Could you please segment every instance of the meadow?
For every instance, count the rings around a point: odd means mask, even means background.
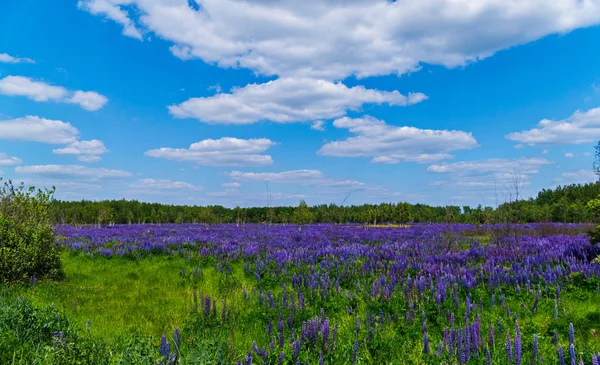
[[[55,226],[65,274],[64,280],[39,280],[32,276],[29,283],[6,287],[0,296],[0,364],[454,364],[598,364],[600,358],[600,247],[590,244],[586,226],[571,224],[476,225],[462,224],[422,224],[383,226],[321,224],[317,225],[214,225],[194,224]]]

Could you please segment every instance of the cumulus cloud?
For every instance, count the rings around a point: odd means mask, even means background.
[[[199,165],[210,166],[260,166],[271,165],[273,161],[270,155],[266,155],[260,154],[276,144],[276,143],[268,139],[263,138],[255,139],[243,139],[224,137],[217,140],[211,139],[207,139],[193,144],[188,148],[162,148],[150,150],[145,153],[148,156],[152,157],[178,161],[189,161],[194,162]]]
[[[536,158],[503,159],[498,158],[491,159],[450,163],[435,164],[428,167],[427,171],[433,173],[450,175],[452,182],[444,185],[452,188],[489,190],[493,188],[504,189],[516,182],[522,185],[528,185],[530,176],[538,173],[541,167],[553,163],[546,159]]]
[[[107,97],[92,91],[70,91],[63,87],[59,86],[54,86],[41,81],[36,81],[30,78],[21,76],[6,76],[0,80],[0,94],[11,96],[23,96],[38,102],[43,102],[52,101],[56,102],[77,104],[82,108],[89,111],[94,111],[103,107],[108,101]]]
[[[9,156],[8,155],[4,153],[0,153],[0,166],[13,166],[21,164],[22,160],[18,158]]]
[[[341,80],[350,75],[361,77],[392,74],[402,74],[419,68],[424,63],[453,67],[460,66],[491,56],[496,51],[535,40],[550,34],[565,33],[574,29],[598,24],[600,20],[600,3],[593,1],[558,0],[549,2],[541,0],[519,1],[515,0],[447,1],[435,0],[405,1],[372,0],[336,1],[332,0],[296,1],[278,1],[203,0],[193,7],[187,1],[157,0],[79,0],[79,7],[89,12],[112,20],[121,25],[125,35],[140,39],[142,29],[172,43],[171,52],[182,60],[196,58],[225,67],[238,67],[250,69],[262,75],[301,76]]]
[[[86,91],[88,92],[80,91],[75,91],[72,96],[68,98],[66,102],[80,105],[80,107],[86,110],[93,111],[101,109],[108,101],[108,98],[102,95],[92,91]]]
[[[325,124],[322,120],[318,120],[314,122],[313,122],[310,128],[313,130],[322,131],[326,130],[325,129]]]
[[[561,175],[554,179],[555,183],[562,185],[575,184],[580,184],[587,183],[600,180],[599,178],[593,171],[581,169],[577,171],[570,171],[562,173]]]
[[[340,180],[327,177],[323,172],[316,170],[290,170],[292,171],[276,172],[266,172],[260,173],[250,172],[232,171],[229,175],[233,180],[260,182],[266,182],[286,184],[291,184],[326,187],[355,188],[365,188],[367,184],[354,180]]]
[[[563,155],[567,158],[573,158],[574,156],[574,154],[570,152],[568,152]]]
[[[180,104],[169,106],[169,112],[177,118],[194,118],[207,123],[238,124],[248,124],[266,120],[282,123],[312,121],[320,119],[329,119],[345,115],[347,110],[358,110],[364,104],[382,104],[406,106],[420,102],[428,98],[422,93],[410,93],[406,96],[401,94],[397,91],[383,91],[367,89],[362,86],[348,87],[340,82],[335,83],[330,81],[301,78],[281,78],[261,84],[251,84],[244,87],[235,89],[230,93],[220,93],[213,96],[189,99]]]
[[[6,53],[0,53],[0,63],[10,63],[14,64],[19,63],[28,63],[32,64],[36,62],[35,61],[29,58],[25,58],[15,57],[10,55]]]
[[[97,140],[93,140],[85,141],[76,141],[71,143],[67,146],[63,148],[54,149],[52,153],[59,154],[65,154],[76,155],[78,159],[83,162],[96,162],[100,160],[102,154],[108,152],[102,141]]]
[[[167,180],[155,179],[141,179],[134,183],[129,185],[129,188],[138,190],[157,191],[169,191],[192,190],[202,190],[202,187],[190,183],[184,182]]]
[[[96,162],[100,160],[102,154],[108,152],[102,141],[96,140],[82,141],[78,139],[79,135],[79,131],[69,123],[58,120],[53,120],[42,118],[35,116],[28,116],[9,120],[0,120],[0,139],[18,141],[37,142],[50,144],[65,145],[67,146],[52,150],[56,154],[68,154],[77,156],[78,160],[85,162]]]
[[[53,144],[68,144],[76,141],[79,133],[79,131],[69,123],[58,120],[54,120],[46,119],[35,116],[27,116],[25,117],[8,120],[0,120],[0,139],[37,142]]]
[[[447,153],[456,150],[466,150],[479,146],[472,134],[461,131],[449,130],[431,130],[405,126],[399,127],[386,124],[385,122],[369,116],[361,118],[351,118],[345,117],[334,121],[333,125],[337,128],[347,129],[356,136],[340,141],[336,141],[325,144],[317,153],[325,156],[348,157],[372,157],[371,163],[381,163],[394,164],[402,161],[428,163],[453,157]]]
[[[578,110],[566,119],[556,121],[545,119],[539,122],[536,128],[520,132],[512,133],[505,135],[507,139],[515,141],[532,146],[539,145],[564,145],[589,143],[597,141],[600,137],[600,108],[595,108],[584,112]]]
[[[120,170],[101,168],[91,168],[79,165],[54,165],[41,165],[17,166],[14,170],[18,173],[50,178],[63,179],[78,179],[94,181],[99,180],[122,179],[132,177],[131,173],[126,171]]]

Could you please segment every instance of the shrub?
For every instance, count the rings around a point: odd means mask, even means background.
[[[33,187],[27,188],[22,184],[18,186],[14,186],[11,181],[6,181],[0,189],[0,283],[8,283],[18,281],[26,281],[33,277],[38,278],[48,277],[57,279],[62,276],[61,264],[58,250],[49,217],[49,209],[53,194],[53,190],[37,190]]]

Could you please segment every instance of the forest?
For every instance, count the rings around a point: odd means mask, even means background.
[[[124,200],[84,201],[53,201],[51,209],[53,223],[61,224],[113,224],[154,223],[238,223],[271,223],[275,224],[288,223],[367,223],[371,224],[404,223],[412,222],[417,223],[468,223],[475,224],[512,222],[519,223],[552,222],[577,223],[592,222],[597,218],[592,212],[586,209],[587,202],[600,196],[600,183],[595,182],[586,184],[573,184],[540,191],[537,196],[524,200],[517,200],[501,204],[496,207],[482,206],[473,207],[452,205],[444,206],[431,206],[423,204],[413,204],[405,202],[356,205],[346,205],[326,204],[309,206],[303,201],[296,207],[291,206],[269,207],[240,207],[171,205]]]

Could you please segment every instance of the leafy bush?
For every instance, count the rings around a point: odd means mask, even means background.
[[[62,274],[60,258],[49,217],[49,209],[53,194],[53,190],[37,190],[33,187],[27,188],[22,184],[18,186],[14,186],[11,181],[6,181],[0,189],[0,283],[7,283],[28,280],[33,277],[38,278],[60,278]]]

